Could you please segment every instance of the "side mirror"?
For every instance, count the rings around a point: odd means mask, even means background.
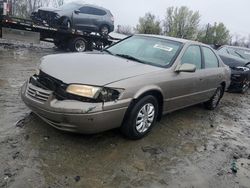
[[[75,10],[74,12],[75,14],[79,14],[80,12],[80,10]]]
[[[178,65],[176,69],[174,70],[177,72],[190,72],[191,73],[196,71],[196,66],[192,64],[187,63],[183,63],[185,64]]]

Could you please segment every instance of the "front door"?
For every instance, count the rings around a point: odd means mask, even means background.
[[[81,12],[77,13],[72,13],[74,14],[73,17],[73,23],[77,30],[78,29],[84,31],[91,31],[92,29],[92,24],[90,12],[90,7],[86,6],[79,8],[79,11]]]
[[[173,76],[173,80],[169,83],[168,82],[169,87],[169,91],[166,91],[167,95],[166,94],[167,98],[165,100],[165,106],[164,111],[168,112],[172,111],[188,106],[198,103],[200,99],[199,95],[201,84],[202,86],[201,77],[203,74],[202,65],[202,61],[201,50],[199,45],[190,45],[186,50],[181,60],[180,64],[188,63],[189,64],[194,64],[196,67],[196,71],[192,73],[186,72],[174,72],[172,76]]]

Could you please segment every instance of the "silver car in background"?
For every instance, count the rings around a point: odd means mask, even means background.
[[[66,29],[71,29],[71,28],[87,32],[98,32],[102,34],[108,34],[114,30],[114,18],[111,12],[104,8],[97,6],[93,5],[76,3],[72,2],[64,5],[58,8],[51,8],[47,7],[43,8],[39,8],[37,12],[33,12],[31,16],[32,20],[38,23],[47,25],[53,27],[60,27]]]
[[[163,36],[153,35],[134,35],[119,42],[101,52],[50,55],[43,58],[38,73],[32,76],[22,87],[22,98],[26,105],[35,113],[45,121],[54,127],[61,130],[91,134],[111,129],[120,127],[122,133],[127,137],[131,139],[139,139],[146,135],[151,129],[155,123],[164,114],[183,108],[200,103],[204,103],[205,107],[211,110],[216,108],[225,91],[228,87],[230,83],[230,69],[224,64],[216,53],[208,46],[197,42]]]

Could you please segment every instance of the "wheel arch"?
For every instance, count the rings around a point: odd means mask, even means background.
[[[163,109],[164,103],[164,98],[163,91],[157,86],[149,86],[141,89],[135,94],[131,102],[127,111],[129,112],[131,108],[132,108],[134,104],[142,98],[148,95],[152,95],[153,96],[157,99],[158,103],[158,113],[157,120],[160,120],[162,116]]]
[[[71,25],[72,28],[72,23],[73,25],[72,20],[72,19],[66,15],[64,15],[60,17],[60,24],[66,24],[64,23],[66,19],[68,21],[69,21]]]
[[[222,81],[220,85],[222,86],[223,92],[221,96],[222,98],[224,95],[224,93],[226,89],[226,82],[224,80],[223,83]]]

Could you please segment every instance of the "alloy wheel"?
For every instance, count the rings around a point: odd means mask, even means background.
[[[147,131],[151,126],[154,120],[155,116],[155,108],[153,104],[149,103],[147,103],[140,109],[137,115],[136,122],[136,129],[139,133],[143,133]]]

